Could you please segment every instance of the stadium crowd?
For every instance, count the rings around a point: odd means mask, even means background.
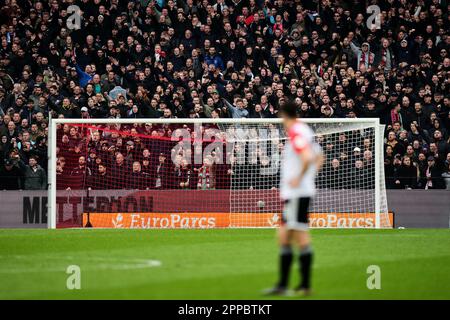
[[[0,0],[0,160],[0,189],[45,189],[47,185],[48,116],[70,118],[267,118],[276,117],[279,106],[289,99],[298,103],[298,116],[323,118],[346,117],[378,117],[385,126],[385,171],[387,188],[450,189],[450,105],[449,4],[444,0],[317,1],[257,0],[142,0],[138,1],[104,0],[56,1]],[[87,171],[86,164],[102,152],[111,153],[114,160],[138,171],[149,164],[155,178],[154,187],[161,187],[163,182],[157,179],[169,154],[145,146],[142,151],[150,153],[154,162],[126,158],[136,141],[131,139],[92,137],[87,142],[79,128],[68,126],[59,130],[58,141],[70,145],[68,149],[60,148],[57,170],[63,170],[61,164],[68,157],[76,159],[76,163],[66,164],[65,170],[73,176]],[[323,141],[327,148],[327,170],[338,170],[344,161],[352,161],[347,167],[369,170],[372,148],[362,136],[357,145],[351,145],[352,154],[337,153],[331,142]],[[211,188],[213,183],[206,165],[196,169],[197,180],[192,188]],[[367,27],[367,4],[377,4],[381,9],[380,26]],[[166,135],[171,128],[149,131],[139,126],[139,134]],[[106,163],[94,165],[95,172],[113,169]],[[182,177],[183,165],[171,164]],[[77,5],[81,10],[70,10],[69,5]],[[257,165],[264,166],[260,158]],[[80,152],[86,156],[75,157]]]

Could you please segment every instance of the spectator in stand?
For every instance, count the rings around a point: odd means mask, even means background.
[[[125,158],[123,154],[119,152],[115,155],[115,160],[112,165],[111,168],[111,186],[114,188],[119,188],[119,189],[126,186],[127,184],[127,176],[130,172],[130,169],[128,163]]]
[[[157,189],[165,189],[167,188],[169,183],[168,179],[169,175],[169,170],[168,165],[166,161],[166,156],[164,153],[160,153],[158,159],[158,163],[155,167],[154,171],[152,175],[153,181],[151,187]]]
[[[416,188],[417,181],[418,177],[418,170],[415,166],[415,165],[412,161],[408,156],[404,156],[402,162],[402,164],[399,169],[397,173],[398,175],[397,179],[395,182],[397,187],[401,189],[412,189]]]
[[[362,189],[369,189],[370,187],[368,179],[369,175],[367,170],[368,169],[364,167],[364,163],[362,159],[356,159],[354,163],[352,169],[351,177],[353,182],[351,186],[350,185],[351,188]]]
[[[323,171],[323,178],[327,178],[327,175],[329,175],[337,177],[341,177],[343,176],[343,172],[339,159],[335,158],[331,161],[331,165]],[[344,189],[345,187],[344,182],[345,184],[344,179],[327,179],[327,183],[328,181],[327,187],[333,189]]]
[[[70,186],[68,186],[72,189],[78,190],[82,189],[86,186],[88,185],[88,181],[89,181],[92,175],[92,171],[91,170],[87,165],[86,157],[81,155],[78,159],[78,163],[76,167],[74,167],[70,174]]]
[[[176,183],[175,188],[186,189],[192,189],[193,185],[192,180],[193,182],[193,177],[191,177],[192,173],[191,169],[188,163],[187,159],[183,159],[181,160],[180,160],[178,165],[175,165],[174,179],[175,183]]]
[[[47,189],[47,177],[46,173],[43,168],[39,165],[36,156],[31,156],[27,165],[21,160],[18,154],[14,157],[18,160],[18,163],[23,173],[24,179],[24,185],[23,190],[43,190]]]
[[[141,165],[139,161],[134,161],[132,164],[132,169],[131,173],[128,173],[126,179],[127,177],[127,183],[124,187],[128,189],[138,190],[142,190],[146,189],[147,181],[146,182],[142,173],[142,169]]]
[[[20,169],[13,161],[9,159],[5,159],[4,162],[0,168],[0,190],[16,190],[21,189],[21,180],[23,172]]]
[[[442,176],[439,169],[436,165],[435,157],[431,156],[429,156],[427,160],[428,160],[428,164],[425,170],[422,174],[423,180],[425,180],[423,184],[425,189],[443,189],[444,187]]]
[[[199,168],[194,170],[197,171],[198,175],[197,189],[202,190],[211,190],[215,189],[215,178],[216,180],[215,172],[214,168],[215,170],[213,159],[210,157],[205,157],[203,160],[203,165]]]
[[[107,167],[105,164],[101,163],[100,165],[99,163],[96,173],[92,176],[92,180],[90,183],[91,188],[95,190],[107,190],[113,187],[111,184],[111,177],[109,173],[108,172]]]

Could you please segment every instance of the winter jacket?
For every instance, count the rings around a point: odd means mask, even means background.
[[[24,179],[24,190],[43,190],[47,189],[47,176],[45,170],[41,166],[37,165],[34,169],[29,166],[24,164],[23,161],[19,161],[19,165],[23,171]]]

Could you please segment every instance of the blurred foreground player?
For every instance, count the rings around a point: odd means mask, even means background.
[[[297,118],[297,106],[292,103],[287,103],[281,107],[280,113],[288,138],[283,155],[280,188],[281,197],[285,202],[282,217],[282,224],[279,229],[280,259],[280,280],[274,288],[265,290],[266,295],[286,295],[289,291],[287,290],[290,270],[293,258],[293,246],[299,249],[299,267],[301,283],[294,289],[297,294],[309,295],[311,291],[310,282],[313,257],[308,221],[308,209],[315,192],[315,178],[323,163],[323,157],[321,148],[314,140],[314,133],[309,126]]]

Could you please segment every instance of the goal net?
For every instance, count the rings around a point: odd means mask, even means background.
[[[279,196],[280,163],[287,138],[280,119],[222,119],[218,120],[204,119],[55,119],[51,123],[52,137],[50,162],[49,227],[162,228],[277,227],[280,223],[283,203]],[[310,226],[315,227],[368,228],[392,227],[393,221],[387,209],[384,181],[382,143],[383,128],[376,119],[303,119],[314,129],[316,142],[322,146],[326,163],[316,178],[317,194],[310,208]]]

